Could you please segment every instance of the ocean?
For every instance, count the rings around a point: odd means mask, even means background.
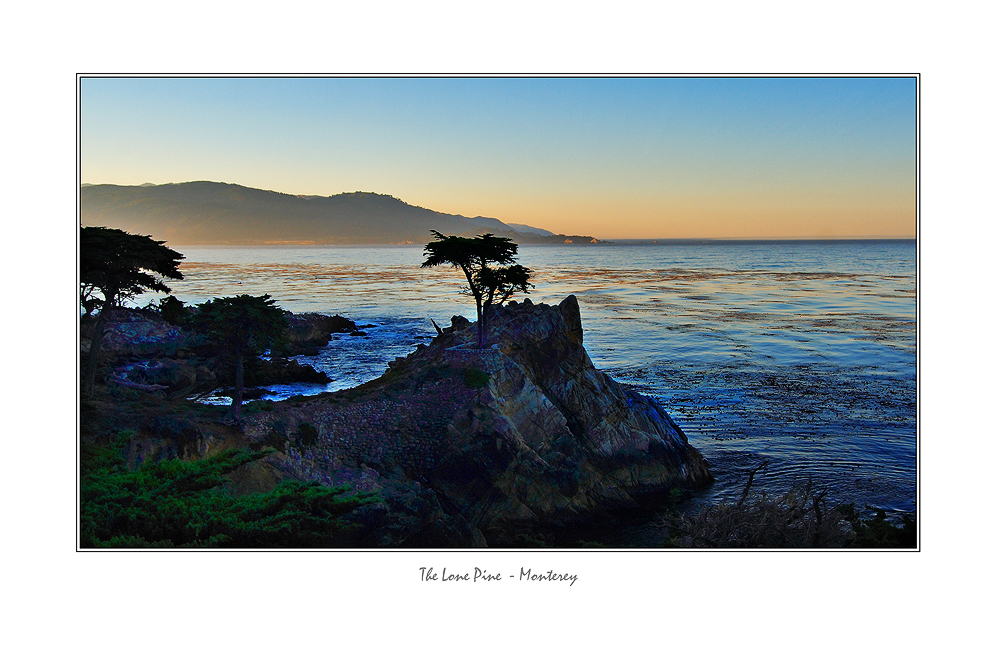
[[[694,506],[739,498],[751,470],[766,464],[754,477],[753,490],[775,496],[803,483],[827,492],[827,499],[896,512],[914,512],[917,500],[917,249],[915,240],[709,241],[520,246],[518,262],[533,270],[531,301],[555,304],[572,293],[580,300],[586,348],[597,367],[661,403],[711,464],[717,483],[691,500]],[[365,336],[337,336],[318,356],[298,358],[329,374],[330,385],[293,385],[271,388],[271,399],[352,387],[381,375],[390,360],[407,354],[436,335],[432,320],[444,328],[454,314],[475,320],[474,301],[458,293],[465,278],[452,268],[421,269],[421,245],[352,247],[314,246],[223,247],[171,246],[186,256],[181,268],[185,280],[169,282],[175,296],[189,304],[222,296],[269,293],[284,310],[344,315],[364,327]]]

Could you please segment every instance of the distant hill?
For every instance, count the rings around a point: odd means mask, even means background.
[[[533,234],[541,236],[556,236],[553,232],[539,228],[532,227],[527,225],[514,223],[507,223],[508,226],[519,232],[527,234]]]
[[[148,235],[175,245],[253,245],[283,243],[326,244],[369,244],[426,243],[432,239],[431,229],[450,234],[469,236],[485,232],[512,238],[519,243],[558,243],[591,241],[590,237],[566,237],[528,226],[508,225],[497,219],[446,214],[410,205],[392,196],[365,192],[345,193],[328,197],[292,195],[217,182],[200,181],[174,184],[130,186],[106,185],[81,185],[81,225],[86,226],[105,226]]]

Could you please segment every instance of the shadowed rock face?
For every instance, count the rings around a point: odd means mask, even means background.
[[[654,401],[625,388],[594,367],[584,347],[580,308],[574,295],[555,307],[524,302],[497,309],[489,321],[491,347],[487,352],[463,350],[474,343],[474,329],[456,330],[439,338],[421,356],[464,359],[489,374],[489,384],[478,397],[470,419],[458,415],[448,429],[453,451],[473,451],[489,437],[496,443],[485,448],[505,460],[503,470],[496,473],[490,492],[477,501],[469,497],[477,522],[488,526],[514,516],[559,521],[580,513],[633,506],[640,497],[675,487],[699,487],[713,480],[701,455],[688,444],[685,434]]]
[[[351,470],[374,469],[382,476],[384,495],[391,495],[402,480],[433,491],[439,506],[434,521],[439,534],[441,525],[460,526],[448,533],[466,535],[464,543],[426,544],[432,546],[505,545],[515,533],[535,527],[568,525],[606,512],[637,507],[647,497],[677,488],[707,486],[713,479],[702,456],[689,445],[683,432],[655,402],[619,384],[595,368],[583,346],[582,324],[577,299],[572,295],[556,307],[525,302],[495,309],[489,320],[488,349],[476,350],[476,326],[458,318],[426,347],[393,362],[384,377],[357,389],[300,403],[292,413],[283,414],[283,431],[290,434],[296,422],[310,422],[320,434],[315,444],[291,448],[283,465],[303,476],[323,480],[345,479]],[[272,414],[251,430],[260,435],[273,430],[278,416]]]

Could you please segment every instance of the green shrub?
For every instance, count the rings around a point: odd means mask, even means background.
[[[80,516],[81,546],[85,548],[160,548],[164,547],[295,548],[335,547],[349,545],[351,532],[357,527],[344,520],[344,516],[357,508],[376,501],[374,495],[353,493],[346,486],[326,487],[314,482],[286,481],[269,492],[236,497],[226,490],[227,474],[274,451],[251,452],[231,450],[206,459],[190,462],[175,460],[145,464],[133,471],[127,470],[123,453],[130,437],[129,433],[122,433],[109,447],[83,446],[81,451]]]
[[[490,378],[489,374],[476,368],[469,368],[464,370],[464,377],[466,386],[471,389],[480,389],[487,386]]]
[[[270,400],[254,400],[245,404],[243,410],[244,414],[251,415],[263,412],[274,412],[274,403]]]
[[[318,438],[318,432],[316,428],[309,423],[303,423],[299,425],[296,435],[296,439],[299,445],[305,447],[311,446],[315,444]]]
[[[172,295],[169,295],[159,301],[158,305],[155,307],[163,320],[174,325],[180,326],[184,324],[190,313],[190,309],[186,307],[184,303]]]
[[[280,424],[272,425],[272,426],[266,435],[264,441],[265,445],[278,451],[285,452],[285,445],[287,437],[285,431],[284,426]]]
[[[857,537],[849,546],[857,548],[917,548],[917,533],[915,516],[911,514],[904,514],[901,518],[901,525],[893,524],[887,519],[886,510],[867,507],[875,512],[875,517],[867,519],[862,517],[853,503],[839,506],[837,510],[848,518]]]

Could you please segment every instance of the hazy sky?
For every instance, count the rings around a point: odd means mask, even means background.
[[[122,185],[212,180],[295,194],[328,195],[356,191],[387,193],[415,205],[449,213],[487,216],[561,232],[610,238],[916,236],[916,80],[910,78],[83,78],[80,85],[82,182]]]

